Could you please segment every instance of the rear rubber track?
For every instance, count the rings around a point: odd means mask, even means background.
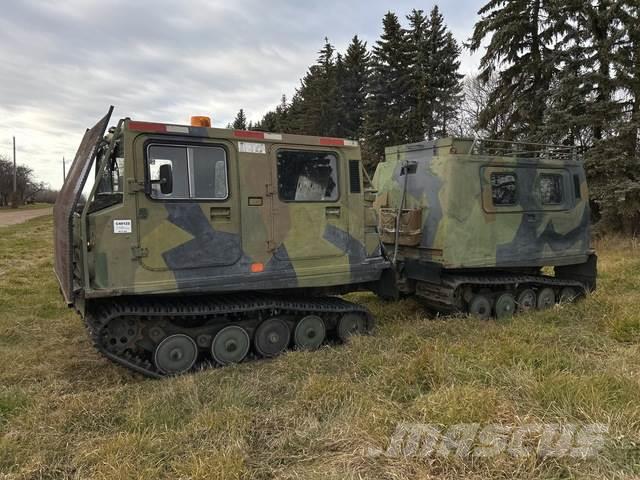
[[[442,276],[441,284],[434,284],[420,281],[417,288],[417,293],[428,306],[437,310],[453,313],[460,312],[465,313],[465,302],[461,299],[462,288],[469,287],[477,291],[483,289],[513,291],[526,287],[537,289],[548,287],[558,290],[567,287],[575,288],[581,296],[586,293],[587,287],[581,282],[574,280],[541,275],[518,275],[508,274],[478,275],[448,274]]]

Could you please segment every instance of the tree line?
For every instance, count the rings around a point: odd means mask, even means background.
[[[505,140],[552,143],[579,147],[584,152],[594,215],[604,227],[636,232],[640,229],[640,17],[638,0],[489,0],[478,12],[479,18],[463,47],[483,53],[479,73],[465,78],[459,73],[461,46],[453,36],[437,6],[428,13],[414,8],[402,21],[391,11],[382,18],[382,34],[371,48],[355,35],[345,52],[338,52],[327,39],[315,63],[309,68],[290,100],[283,95],[278,105],[255,124],[247,121],[246,112],[241,109],[231,127],[359,139],[362,143],[364,165],[371,170],[382,158],[386,146],[452,135],[475,136]]]
[[[638,233],[640,229],[640,159],[638,137],[640,130],[640,4],[635,0],[491,0],[479,11],[480,19],[475,26],[469,47],[472,51],[480,50],[488,42],[481,61],[480,82],[491,85],[485,106],[480,110],[476,127],[489,136],[502,139],[547,142],[578,146],[584,151],[594,213],[597,219],[603,220],[603,226]]]
[[[48,198],[45,194],[48,190],[44,183],[36,182],[32,169],[23,165],[17,165],[16,172],[16,190],[17,194],[16,201],[17,205],[37,201],[44,201]],[[0,154],[0,207],[5,207],[13,204],[13,188],[14,170],[13,161],[9,160],[6,156]],[[52,199],[52,204],[55,200],[55,193]]]
[[[289,102],[283,94],[279,105],[255,124],[247,124],[244,108],[240,110],[231,126],[235,128],[244,128],[314,135],[353,138],[363,140],[365,163],[372,168],[381,160],[386,146],[446,136],[458,118],[456,112],[462,96],[462,76],[459,72],[461,48],[447,28],[439,8],[435,6],[427,16],[422,10],[414,9],[406,18],[407,24],[404,28],[395,12],[388,12],[383,19],[383,33],[370,52],[366,45],[356,34],[344,52],[338,52],[328,39],[320,51],[316,63],[309,68]]]

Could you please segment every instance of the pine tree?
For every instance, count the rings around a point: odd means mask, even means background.
[[[497,88],[493,93],[488,107],[481,116],[481,127],[488,125],[494,117],[515,108],[515,114],[510,117],[510,122],[499,135],[508,139],[528,138],[533,140],[540,136],[540,129],[543,124],[545,107],[548,99],[548,91],[553,78],[556,58],[550,45],[556,32],[555,10],[548,8],[549,0],[490,0],[479,12],[481,19],[477,22],[469,45],[473,52],[482,48],[485,38],[490,37],[486,51],[481,60],[481,78],[485,80],[499,67],[503,67],[498,76]]]
[[[425,57],[427,61],[426,107],[429,114],[425,123],[427,139],[446,137],[449,133],[449,126],[456,119],[461,100],[463,86],[462,81],[463,75],[459,74],[460,63],[459,59],[461,51],[453,36],[444,23],[444,19],[436,5],[431,11],[426,34],[426,44],[429,52]]]
[[[279,105],[273,110],[267,112],[260,121],[253,125],[250,129],[270,132],[291,133],[297,133],[291,121],[291,108],[287,101],[286,95],[283,94]]]
[[[617,81],[613,76],[613,59],[619,51],[618,47],[623,34],[618,16],[619,11],[610,0],[591,2],[572,0],[561,4],[557,11],[557,30],[562,36],[556,47],[556,58],[561,67],[552,86],[551,102],[548,107],[547,132],[554,140],[572,144],[577,142],[587,147],[606,137],[606,127],[620,115],[619,105],[614,96]]]
[[[407,116],[407,141],[416,142],[424,139],[431,123],[432,113],[429,106],[431,96],[430,87],[431,72],[429,70],[429,47],[427,42],[428,32],[428,22],[423,11],[414,9],[407,17],[409,28],[405,33],[410,59],[410,86],[408,95],[409,109]]]
[[[385,146],[401,144],[407,142],[408,122],[408,115],[411,107],[410,94],[411,81],[410,74],[410,54],[407,48],[403,30],[396,15],[389,11],[383,18],[383,33],[373,48],[372,61],[372,68],[369,87],[370,96],[367,102],[365,125],[366,139],[366,162],[373,167],[382,159]]]
[[[238,130],[246,130],[247,128],[247,121],[246,116],[243,109],[241,108],[238,112],[232,124],[232,128]]]
[[[335,50],[331,43],[325,38],[325,45],[320,51],[316,64],[310,67],[294,97],[292,104],[292,111],[301,133],[310,135],[331,136],[336,136],[338,115],[337,111],[338,105],[336,94],[337,89],[336,80],[336,66],[334,54]]]
[[[340,128],[336,136],[357,139],[362,138],[370,64],[370,56],[367,50],[366,42],[361,41],[356,34],[351,41],[346,51],[344,58],[336,62],[336,79],[338,94],[338,116]]]
[[[582,9],[582,15],[589,20],[588,26],[593,30],[593,38],[589,45],[582,45],[589,68],[583,80],[591,94],[585,98],[585,124],[589,125],[594,139],[594,146],[588,153],[587,169],[592,199],[596,204],[603,228],[621,230],[631,234],[640,234],[640,155],[638,142],[640,130],[640,18],[638,9],[622,2],[614,4],[608,1],[601,1],[596,4],[585,5]]]

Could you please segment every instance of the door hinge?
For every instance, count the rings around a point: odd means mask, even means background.
[[[134,194],[141,191],[144,191],[144,183],[135,181],[136,180],[132,178],[128,178],[130,179],[127,179],[128,187],[128,191],[130,194]]]
[[[139,247],[132,247],[132,255],[134,260],[139,258],[143,258],[148,256],[148,250],[147,248]]]
[[[267,184],[265,185],[266,189],[266,196],[272,196],[274,195],[274,191],[273,184]]]

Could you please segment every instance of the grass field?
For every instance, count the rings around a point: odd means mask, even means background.
[[[29,210],[36,209],[49,208],[53,206],[52,204],[44,203],[34,203],[32,204],[22,205],[17,208],[20,210]],[[7,210],[16,210],[14,209],[13,209],[9,206],[4,206],[0,207],[0,212]]]
[[[407,478],[640,478],[640,247],[630,239],[608,239],[597,244],[600,256],[599,290],[580,304],[520,316],[510,321],[481,321],[463,318],[427,318],[419,304],[411,300],[388,305],[367,294],[353,296],[371,309],[379,321],[375,336],[357,338],[347,346],[327,347],[313,353],[291,352],[271,361],[254,362],[161,381],[147,381],[109,363],[94,352],[78,316],[63,305],[52,271],[51,217],[45,217],[0,230],[0,478],[170,478],[255,479],[286,478],[314,479]],[[467,457],[370,455],[369,449],[386,449],[398,424],[408,422],[447,426],[460,423],[496,424],[515,427],[530,423],[605,424],[609,431],[600,454],[588,459],[501,455],[489,458]]]

